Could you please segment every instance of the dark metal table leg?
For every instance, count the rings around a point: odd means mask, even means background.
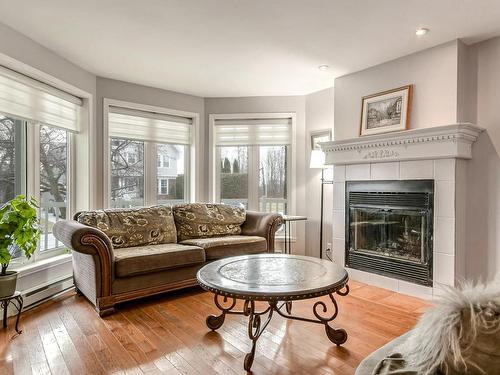
[[[225,315],[229,313],[234,313],[230,311],[235,307],[236,303],[236,299],[231,297],[231,301],[228,306],[224,307],[223,304],[227,304],[229,297],[225,296],[221,298],[223,298],[222,305],[219,301],[219,295],[214,293],[214,302],[218,309],[221,310],[221,314],[217,316],[215,315],[211,315],[206,318],[206,324],[213,332],[222,326],[225,320]]]
[[[252,347],[250,352],[245,355],[244,362],[244,368],[246,371],[250,371],[252,365],[255,357],[256,343],[260,336],[264,331],[272,318],[273,312],[276,308],[276,302],[269,302],[269,308],[262,312],[255,312],[255,302],[246,300],[244,306],[244,313],[249,317],[248,328],[248,335],[252,342]],[[261,324],[261,315],[265,315],[263,314],[268,313],[266,321],[262,326]]]
[[[324,301],[317,301],[313,306],[313,313],[316,319],[307,318],[290,314],[292,309],[291,303],[286,302],[277,307],[276,311],[279,315],[288,319],[309,322],[324,325],[326,334],[329,340],[339,346],[346,342],[348,337],[347,332],[343,329],[334,329],[328,324],[338,316],[338,306],[333,294],[331,293],[327,296],[329,296],[333,309],[329,309]],[[348,285],[345,285],[345,291],[339,290],[336,293],[342,296],[348,295],[349,289]],[[286,313],[281,310],[285,306]]]
[[[1,303],[3,310],[3,328],[6,328],[7,326],[7,310],[9,303],[8,301],[2,301]]]
[[[16,306],[18,309],[17,317],[16,318],[15,329],[18,334],[22,334],[22,330],[19,330],[18,326],[23,306],[23,300],[22,296],[19,296],[15,298],[19,304],[19,306]]]

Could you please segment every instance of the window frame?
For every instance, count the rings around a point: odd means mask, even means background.
[[[209,114],[209,121],[209,197],[214,202],[218,202],[220,198],[220,190],[218,174],[220,167],[220,159],[215,140],[215,129],[217,120],[224,120],[231,119],[236,120],[259,119],[285,119],[283,118],[291,119],[291,144],[288,145],[287,155],[288,165],[287,172],[289,179],[287,182],[287,191],[288,195],[287,199],[288,207],[287,214],[294,215],[296,207],[296,112],[276,112],[274,113],[246,113],[224,114]],[[259,198],[258,194],[259,188],[259,177],[255,170],[250,167],[259,165],[259,145],[249,145],[248,148],[249,181],[248,186],[248,210],[259,210]],[[252,190],[252,185],[256,185]]]
[[[193,202],[200,197],[203,190],[201,184],[200,172],[202,169],[200,165],[200,158],[197,157],[201,144],[199,133],[199,129],[200,117],[199,113],[175,110],[164,107],[154,106],[107,98],[103,98],[103,105],[103,184],[102,207],[110,207],[109,202],[111,164],[110,151],[109,122],[110,107],[115,106],[135,110],[188,118],[192,119],[192,130],[191,145],[186,145],[188,153],[185,153],[185,196],[184,200],[187,202]],[[156,148],[156,144],[166,144],[162,142],[144,141],[144,205],[149,206],[157,203],[157,170],[158,166]]]
[[[20,129],[16,129],[15,147],[21,154],[20,160],[23,162],[16,164],[16,173],[19,173],[20,183],[24,188],[24,192],[18,191],[16,185],[16,194],[23,194],[29,197],[34,197],[41,205],[40,182],[40,175],[41,171],[40,160],[40,127],[44,125],[54,128],[59,128],[49,124],[45,124],[35,121],[23,119],[13,116],[9,116],[17,122],[20,122]],[[74,150],[75,138],[73,133],[65,129],[61,129],[66,131],[67,147],[67,178],[66,182],[67,200],[66,219],[71,219],[75,211],[75,164]],[[11,266],[15,269],[42,260],[60,255],[66,253],[66,246],[61,243],[57,247],[45,250],[41,250],[41,244],[43,240],[44,233],[42,231],[40,240],[36,250],[31,258],[27,260],[24,256],[11,260]],[[41,213],[41,206],[38,210],[39,218]]]

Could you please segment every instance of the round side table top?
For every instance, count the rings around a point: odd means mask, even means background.
[[[236,256],[215,261],[204,266],[197,272],[197,278],[200,285],[205,289],[220,295],[244,299],[269,301],[274,300],[285,301],[312,298],[331,293],[341,289],[347,284],[348,276],[346,270],[329,261],[311,257],[286,254],[255,254],[257,255]]]

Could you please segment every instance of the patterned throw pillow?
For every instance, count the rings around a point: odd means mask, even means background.
[[[234,206],[222,204],[212,204],[195,203],[191,204],[176,205],[173,209],[175,221],[177,228],[178,241],[195,238],[203,238],[227,235],[236,235],[241,233],[241,225],[246,221],[246,212],[244,209]]]
[[[177,243],[176,229],[171,207],[163,206],[153,206],[153,207],[130,209],[111,209],[82,212],[76,215],[75,219],[81,223],[101,230],[109,237],[114,248],[119,248],[170,243]]]

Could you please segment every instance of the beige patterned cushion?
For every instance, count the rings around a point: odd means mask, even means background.
[[[154,207],[127,209],[111,209],[82,212],[76,215],[75,219],[83,224],[100,229],[109,237],[114,248],[122,248],[146,245],[152,245],[170,243],[177,243],[176,229],[171,207],[163,206],[152,206]]]
[[[236,235],[241,233],[241,225],[246,219],[246,213],[244,209],[234,206],[222,204],[213,204],[194,203],[175,206],[173,210],[175,221],[177,228],[177,234],[179,241],[194,238],[204,238],[225,235]]]

